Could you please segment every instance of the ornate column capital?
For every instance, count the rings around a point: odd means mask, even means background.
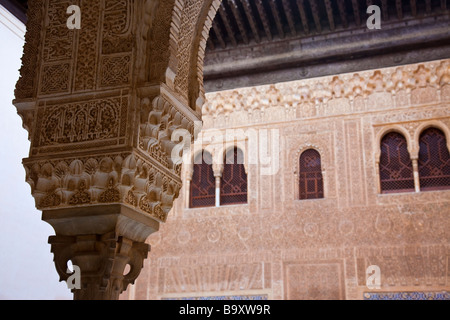
[[[103,235],[59,236],[53,236],[48,239],[52,247],[51,251],[55,254],[54,262],[61,281],[67,281],[71,275],[67,271],[67,264],[70,261],[81,269],[81,288],[72,290],[75,300],[117,300],[122,292],[126,289],[129,284],[133,284],[140,273],[150,248],[148,244],[131,240],[114,232],[110,232]],[[130,268],[128,273],[124,274],[128,264]]]
[[[48,210],[43,211],[43,220],[51,224],[55,231],[56,235],[49,238],[54,258],[55,266],[61,281],[67,281],[71,275],[67,271],[67,265],[69,261],[80,268],[81,288],[72,290],[75,300],[115,300],[139,275],[150,248],[145,242],[148,236],[159,229],[159,223],[147,215],[125,205],[110,204],[104,205]],[[127,264],[130,268],[129,272],[125,274]]]

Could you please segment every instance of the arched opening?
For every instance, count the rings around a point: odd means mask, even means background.
[[[413,172],[413,166],[407,146],[407,142],[404,136],[397,132],[390,132],[385,135],[381,141],[381,150],[379,167],[381,191],[382,193],[403,192],[413,192],[415,188]]]
[[[195,161],[193,167],[193,174],[192,179],[190,185],[190,208],[210,207],[215,205],[215,179],[213,170],[212,165],[212,158],[210,153],[204,151],[196,156]]]
[[[299,200],[314,199],[319,199],[324,198],[323,178],[321,164],[321,157],[318,151],[312,149],[308,149],[301,154],[299,161]]]
[[[445,135],[441,130],[433,127],[427,129],[421,133],[419,141],[420,148],[419,153],[419,162],[418,160],[420,183],[420,187],[422,191],[448,189],[450,188],[450,155],[447,147],[447,143]]]
[[[223,205],[242,204],[247,203],[247,174],[245,170],[242,151],[236,147],[227,152],[225,158],[225,164],[221,179],[220,200],[220,204]]]

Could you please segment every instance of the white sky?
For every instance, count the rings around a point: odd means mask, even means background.
[[[53,263],[53,255],[50,251],[48,237],[55,234],[53,228],[41,219],[41,212],[35,209],[34,201],[31,195],[29,186],[25,181],[25,172],[22,165],[22,159],[28,156],[29,147],[28,134],[26,130],[22,128],[22,121],[12,103],[15,85],[19,76],[24,41],[23,37],[25,26],[0,5],[0,111],[0,217],[0,299],[17,300],[37,300],[72,299],[72,295],[65,282],[59,282],[59,278]]]

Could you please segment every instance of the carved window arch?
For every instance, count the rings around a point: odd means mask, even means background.
[[[381,149],[379,167],[381,193],[404,192],[411,192],[415,191],[413,167],[409,152],[407,146],[407,142],[404,136],[397,132],[389,132],[382,138],[380,147]]]
[[[207,207],[215,206],[215,178],[212,165],[212,157],[210,153],[204,151],[196,156],[193,167],[193,172],[192,179],[190,185],[190,193],[189,202],[190,208],[194,208]]]
[[[301,154],[299,160],[299,200],[314,199],[319,199],[324,198],[323,178],[322,169],[321,158],[320,153],[316,150],[312,149],[308,149]]]
[[[220,205],[242,204],[247,203],[247,173],[245,172],[243,152],[236,147],[226,153],[224,164],[224,168],[221,179],[220,198]]]
[[[433,127],[422,132],[419,139],[420,150],[419,151],[419,159],[418,163],[420,183],[421,190],[429,190],[450,189],[450,158],[445,135],[442,131]]]

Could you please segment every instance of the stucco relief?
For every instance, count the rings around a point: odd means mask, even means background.
[[[285,264],[292,263],[291,279],[301,281],[314,297],[326,298],[329,291],[333,297],[356,299],[364,284],[364,266],[375,261],[384,270],[388,287],[431,285],[442,290],[448,290],[448,275],[441,266],[448,257],[448,190],[389,195],[380,195],[375,187],[374,152],[378,146],[377,129],[395,124],[404,127],[412,139],[426,121],[438,121],[449,127],[450,63],[445,60],[208,94],[203,110],[204,128],[248,128],[254,125],[279,129],[282,134],[281,169],[276,175],[261,177],[258,165],[249,166],[249,205],[185,210],[185,193],[181,192],[181,164],[170,163],[169,154],[173,148],[170,133],[181,128],[191,132],[203,103],[202,64],[208,31],[221,1],[161,1],[153,16],[156,2],[125,0],[98,1],[92,0],[74,1],[81,6],[86,24],[80,31],[68,32],[65,27],[67,0],[31,1],[21,76],[16,88],[16,104],[32,141],[31,157],[23,161],[38,209],[57,212],[61,209],[94,210],[95,206],[119,203],[159,222],[171,221],[147,241],[154,243],[151,262],[145,267],[136,287],[136,298],[162,298],[165,294],[192,295],[202,291],[227,293],[241,289],[275,298],[299,298],[311,295],[298,291],[286,275]],[[306,144],[317,145],[323,155],[326,173],[326,199],[300,202],[293,191],[295,153]],[[141,237],[125,240],[129,249],[153,231],[146,230]],[[400,279],[405,272],[412,279],[412,267],[424,273],[413,281]],[[91,235],[91,243],[104,242],[104,236]],[[76,236],[70,241],[74,254],[78,251]],[[197,276],[204,272],[216,274],[208,279]],[[114,102],[101,109],[99,101]],[[322,272],[334,275],[321,281]],[[118,244],[121,240],[114,235],[111,242]],[[393,260],[398,269],[389,271]],[[60,252],[55,242],[55,256]],[[109,279],[110,289],[116,279]],[[163,20],[164,26],[154,29]]]
[[[250,293],[257,289],[269,293],[269,298],[288,299],[314,298],[363,299],[366,291],[366,268],[374,263],[382,269],[382,289],[392,291],[409,290],[428,287],[440,291],[449,289],[448,275],[443,266],[448,258],[448,243],[449,211],[448,190],[394,194],[379,194],[377,187],[376,158],[382,135],[390,130],[398,130],[408,137],[411,153],[418,148],[417,136],[427,127],[436,126],[447,134],[449,121],[447,103],[439,93],[444,84],[448,61],[444,60],[421,64],[329,77],[207,94],[208,100],[203,110],[204,126],[223,133],[228,129],[267,128],[280,130],[280,142],[283,146],[280,155],[281,168],[276,177],[259,175],[258,165],[251,166],[249,179],[254,179],[257,188],[249,189],[249,196],[255,198],[250,211],[248,205],[242,206],[194,209],[186,209],[186,193],[182,192],[169,219],[169,224],[162,226],[160,233],[149,238],[157,237],[152,253],[155,262],[143,270],[153,275],[157,264],[160,272],[148,281],[137,281],[136,292],[149,288],[162,279],[165,260],[182,268],[189,260],[194,271],[198,263],[211,267],[207,259],[219,256],[231,263],[236,255],[244,254],[253,259],[264,261],[265,273],[270,263],[270,285],[245,291]],[[306,148],[315,148],[321,155],[325,177],[325,199],[298,201],[295,189],[299,156]],[[436,90],[432,101],[413,98],[414,90],[422,88]],[[187,297],[200,294],[201,289],[192,287],[181,295]],[[297,116],[305,113],[297,111],[312,105],[314,111],[306,118]],[[161,298],[165,294],[151,290],[145,298]],[[227,279],[219,275],[211,282],[217,285]],[[247,118],[234,117],[234,112],[247,112]],[[189,233],[182,243],[177,240],[183,232]],[[353,84],[350,89],[343,87],[343,82]],[[234,293],[222,287],[220,293]]]

